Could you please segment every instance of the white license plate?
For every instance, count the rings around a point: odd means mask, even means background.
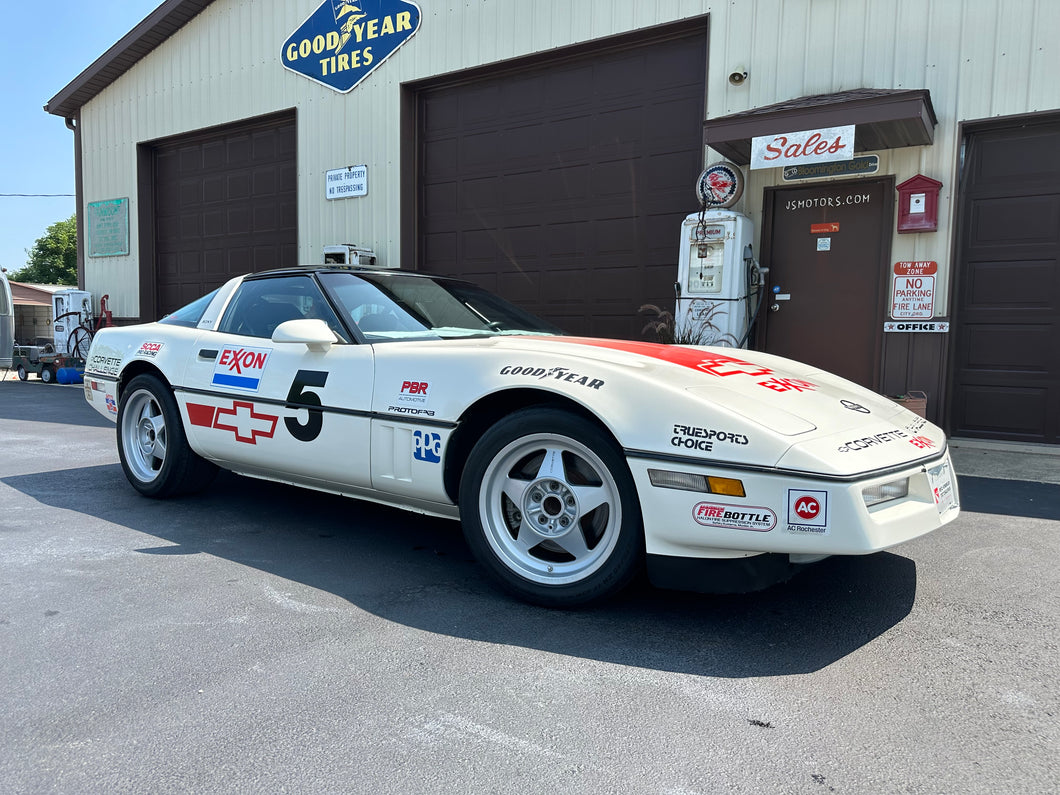
[[[947,461],[943,461],[940,465],[926,469],[934,500],[939,514],[944,514],[948,511],[959,507],[956,486],[954,482],[951,464]]]

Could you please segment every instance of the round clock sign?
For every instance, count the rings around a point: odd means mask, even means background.
[[[744,178],[740,168],[731,162],[721,161],[708,166],[699,177],[696,188],[697,196],[701,204],[708,208],[726,208],[731,206],[739,200],[742,194],[744,186]]]

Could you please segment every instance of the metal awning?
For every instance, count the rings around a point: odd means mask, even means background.
[[[752,137],[856,124],[855,151],[860,152],[932,144],[937,119],[931,103],[929,90],[871,89],[864,88],[829,94],[804,97],[708,120],[704,124],[704,143],[732,162],[742,165],[750,164]]]

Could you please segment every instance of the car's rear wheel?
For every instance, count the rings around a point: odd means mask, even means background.
[[[532,603],[560,607],[581,604],[613,594],[630,582],[640,567],[643,556],[643,525],[635,487],[622,453],[610,436],[590,421],[561,410],[538,408],[513,413],[487,431],[473,448],[461,480],[460,497],[462,523],[467,541],[477,559],[506,590]]]
[[[216,473],[217,467],[199,456],[188,445],[178,407],[170,389],[155,376],[145,374],[133,378],[121,394],[117,423],[119,457],[126,476],[132,486],[146,496],[160,498],[196,491],[206,486]]]

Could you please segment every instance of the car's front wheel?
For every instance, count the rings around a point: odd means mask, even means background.
[[[620,449],[606,432],[588,420],[558,409],[536,408],[513,413],[485,432],[473,449],[461,480],[460,499],[462,524],[468,543],[478,560],[506,590],[529,602],[557,607],[578,605],[611,595],[629,583],[639,569],[643,556],[643,526],[635,486]]]
[[[143,374],[132,379],[122,393],[119,405],[117,424],[119,458],[127,479],[139,491],[146,496],[160,498],[196,491],[206,486],[216,473],[217,467],[196,454],[188,444],[177,404],[169,388],[154,375]]]

